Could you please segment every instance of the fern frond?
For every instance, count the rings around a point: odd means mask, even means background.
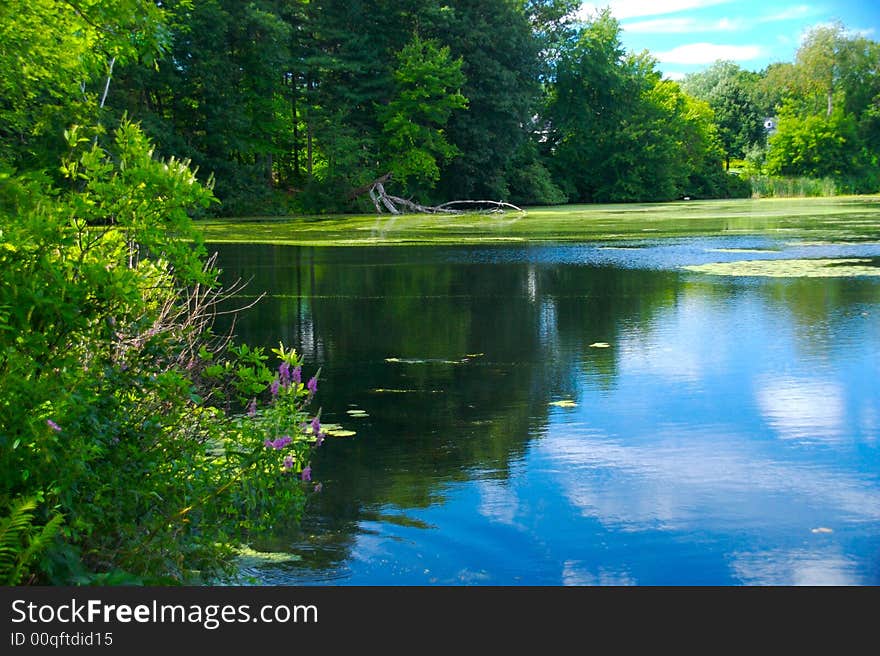
[[[27,572],[27,568],[35,557],[45,549],[58,532],[63,521],[63,515],[55,514],[42,528],[34,526],[34,513],[37,507],[37,500],[31,497],[14,500],[9,509],[9,515],[0,519],[0,585],[18,585]]]

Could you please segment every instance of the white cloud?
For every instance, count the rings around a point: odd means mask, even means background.
[[[718,60],[747,61],[759,58],[763,53],[762,47],[757,45],[730,45],[702,42],[679,46],[670,50],[653,54],[660,62],[667,63],[695,65],[710,64]]]
[[[686,76],[686,74],[682,72],[666,72],[663,77],[668,80],[679,81],[683,80]]]
[[[655,0],[609,0],[605,2],[584,2],[577,14],[579,18],[586,20],[607,6],[611,8],[612,15],[619,20],[638,17],[670,14],[680,11],[698,9],[709,6],[727,3],[732,0],[670,0],[662,2]]]
[[[817,13],[815,8],[805,5],[798,5],[785,8],[778,12],[772,14],[757,18],[758,22],[772,22],[790,20],[808,17]]]
[[[654,19],[623,24],[623,31],[631,33],[674,34],[704,32],[732,32],[741,30],[747,27],[747,23],[742,19],[735,19],[723,18],[711,21],[702,21],[692,18],[681,17],[677,18],[668,18]]]

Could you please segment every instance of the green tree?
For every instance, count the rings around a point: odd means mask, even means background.
[[[449,143],[444,132],[444,128],[452,113],[467,106],[467,100],[459,91],[465,81],[461,59],[451,60],[449,46],[441,47],[435,42],[422,40],[417,34],[397,55],[397,66],[393,74],[395,88],[393,97],[387,106],[377,108],[384,135],[383,158],[394,179],[409,191],[428,190],[439,180],[440,170],[438,164],[447,161],[461,151]]]
[[[778,131],[769,144],[766,163],[767,171],[772,174],[816,176],[833,176],[849,190],[875,192],[880,185],[880,174],[877,167],[880,154],[880,139],[877,135],[877,118],[880,95],[880,45],[863,37],[852,34],[840,23],[815,28],[807,35],[791,66],[777,69],[785,75],[776,75],[775,80],[783,84]]]
[[[527,147],[534,116],[538,113],[540,97],[538,53],[541,45],[534,32],[523,2],[514,0],[453,0],[444,16],[443,32],[435,35],[450,47],[452,58],[463,60],[462,70],[467,80],[460,91],[469,101],[468,111],[455,113],[450,119],[446,131],[449,142],[458,148],[460,154],[442,167],[437,196],[444,199],[506,199],[510,197],[511,164]]]
[[[563,50],[549,92],[547,137],[544,145],[555,180],[574,202],[592,202],[666,200],[684,196],[723,196],[742,193],[723,171],[721,164],[721,147],[714,114],[707,103],[687,96],[676,82],[661,79],[655,60],[646,53],[625,54],[620,38],[620,26],[606,9],[583,26],[576,41]]]
[[[275,161],[292,150],[294,118],[290,82],[292,27],[279,13],[278,1],[267,0],[245,3],[228,0],[210,0],[194,3],[184,0],[173,0],[163,3],[173,43],[168,55],[159,61],[155,70],[134,64],[123,68],[115,81],[116,88],[108,100],[115,109],[141,122],[164,155],[175,154],[189,158],[206,175],[214,175],[216,195],[224,202],[223,211],[236,212],[256,204],[271,204],[271,191],[277,180]]]
[[[777,133],[771,137],[765,166],[768,174],[819,177],[839,177],[852,171],[860,150],[853,145],[858,143],[855,121],[840,108],[833,110],[831,115],[818,114],[800,115],[786,106],[780,114]]]
[[[70,123],[89,122],[106,97],[107,84],[115,66],[139,60],[149,65],[160,55],[167,43],[167,35],[159,8],[150,0],[83,0],[78,2],[54,0],[9,0],[0,4],[0,152],[0,159],[19,166],[52,169],[66,146],[60,135]]]
[[[697,98],[707,101],[714,113],[720,139],[725,152],[725,164],[728,169],[731,157],[743,158],[747,150],[754,145],[763,145],[765,138],[763,123],[764,116],[755,100],[757,77],[743,70],[735,62],[719,61],[705,71],[688,75],[682,83],[682,87]]]
[[[571,201],[598,201],[604,197],[601,191],[618,173],[598,165],[613,154],[617,147],[616,139],[624,110],[632,105],[638,90],[633,89],[621,64],[625,53],[619,38],[619,24],[606,9],[582,29],[576,42],[562,53],[556,69],[555,81],[549,90],[548,104],[545,115],[549,124],[549,133],[545,142],[554,178]]]

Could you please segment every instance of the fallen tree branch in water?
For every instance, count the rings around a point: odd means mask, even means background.
[[[390,214],[398,215],[402,213],[401,209],[414,213],[441,214],[488,213],[502,213],[507,209],[522,213],[526,213],[523,209],[513,204],[504,201],[482,200],[456,200],[433,206],[422,205],[411,200],[389,194],[384,187],[384,183],[391,179],[391,174],[387,173],[374,181],[353,191],[348,197],[352,199],[364,193],[368,193],[377,213],[381,215],[383,206]],[[474,209],[457,209],[452,206],[469,206]]]

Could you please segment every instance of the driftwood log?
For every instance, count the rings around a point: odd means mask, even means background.
[[[353,199],[367,192],[378,214],[382,214],[383,208],[394,215],[398,215],[406,211],[414,213],[442,214],[485,213],[493,213],[502,212],[507,209],[523,213],[523,209],[515,205],[503,201],[483,200],[459,200],[451,201],[435,206],[426,206],[407,199],[389,194],[383,185],[391,179],[391,173],[387,173],[368,184],[353,190],[348,199]]]

